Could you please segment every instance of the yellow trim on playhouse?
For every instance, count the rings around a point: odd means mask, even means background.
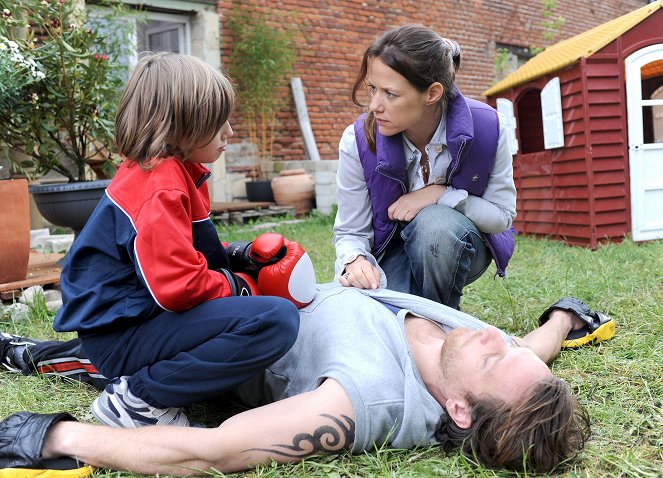
[[[644,20],[658,10],[663,8],[663,0],[658,0],[652,3],[566,40],[556,43],[535,56],[515,71],[484,92],[482,96],[490,96],[510,88],[523,84],[552,72],[557,71],[576,62],[581,58],[587,58]]]

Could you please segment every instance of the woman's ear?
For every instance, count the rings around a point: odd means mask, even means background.
[[[429,86],[427,93],[427,97],[426,101],[428,105],[431,105],[439,102],[443,98],[444,92],[444,88],[439,82],[435,82]]]
[[[471,408],[466,399],[447,399],[445,406],[447,413],[456,424],[456,425],[462,429],[469,429],[472,424]]]

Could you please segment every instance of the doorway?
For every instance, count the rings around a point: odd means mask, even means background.
[[[625,59],[629,163],[631,202],[632,237],[635,242],[663,238],[663,44],[655,44],[635,52]]]

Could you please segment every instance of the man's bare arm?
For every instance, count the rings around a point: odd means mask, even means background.
[[[203,474],[211,468],[222,472],[233,472],[276,461],[282,463],[298,461],[309,455],[335,453],[351,448],[354,441],[354,412],[348,395],[338,382],[328,379],[316,390],[244,412],[232,417],[215,429],[201,429],[177,427],[148,427],[137,429],[119,429],[72,422],[58,422],[48,433],[43,452],[45,457],[68,455],[76,457],[84,463],[109,468],[127,470],[143,474]]]
[[[566,338],[570,331],[582,327],[583,323],[576,315],[568,311],[557,309],[550,313],[549,320],[539,327],[535,329],[522,338],[513,337],[520,346],[525,346],[531,348],[545,363],[550,364],[560,353],[562,341]]]

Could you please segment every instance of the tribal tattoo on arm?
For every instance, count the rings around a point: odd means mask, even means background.
[[[346,415],[341,415],[339,418],[328,414],[321,414],[320,416],[330,421],[331,423],[319,426],[313,433],[299,433],[293,436],[292,440],[292,444],[275,444],[268,448],[252,448],[244,451],[259,451],[290,458],[301,458],[315,454],[331,454],[338,453],[343,450],[351,448],[355,437],[355,422]]]

